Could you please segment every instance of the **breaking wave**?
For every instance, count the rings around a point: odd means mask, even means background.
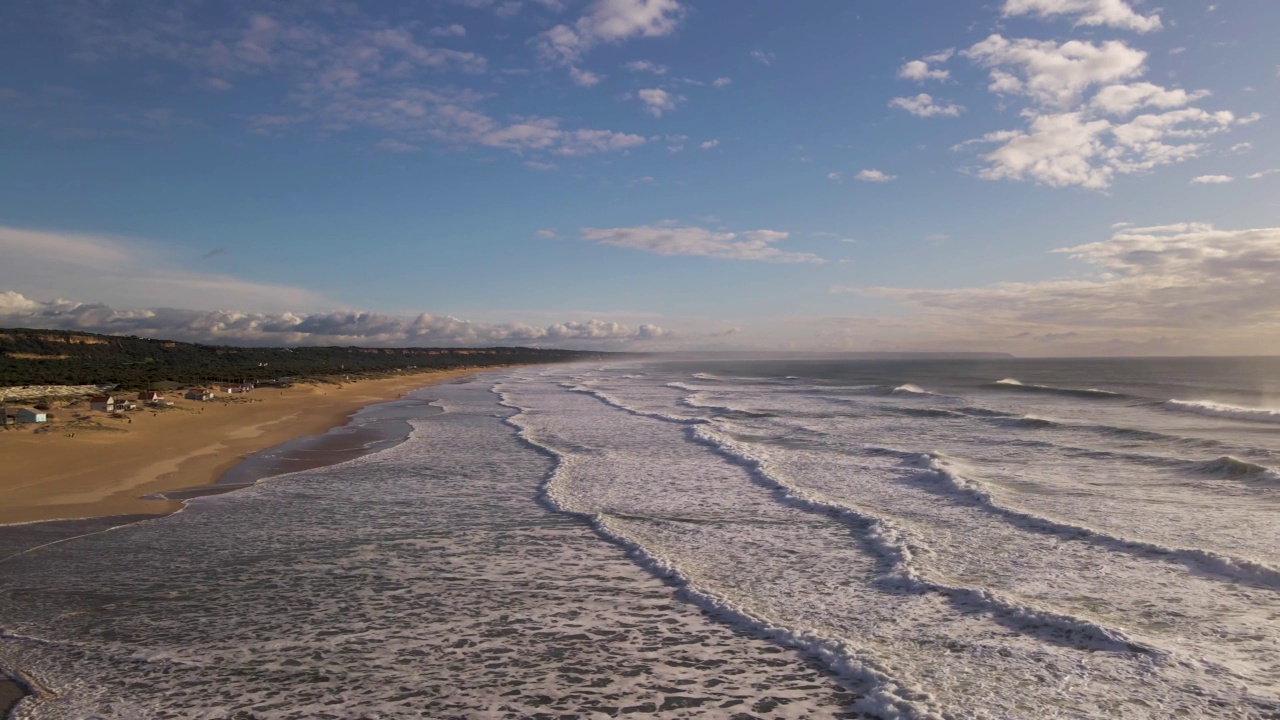
[[[996,387],[1001,389],[1040,393],[1054,394],[1066,396],[1099,399],[1113,399],[1130,397],[1120,393],[1093,388],[1080,389],[1070,388],[1063,388],[1045,385],[1033,384],[1028,384],[1012,378],[1005,378],[991,384]]]
[[[1237,480],[1271,482],[1280,482],[1280,474],[1269,468],[1230,456],[1223,456],[1216,459],[1197,464],[1195,470],[1201,473],[1217,477]]]
[[[1252,408],[1237,406],[1209,401],[1188,401],[1172,399],[1164,403],[1164,407],[1168,410],[1257,422],[1280,424],[1280,410],[1261,408]]]
[[[901,457],[906,465],[922,469],[919,479],[934,482],[940,491],[965,499],[987,509],[1026,530],[1056,535],[1071,539],[1083,539],[1115,551],[1150,557],[1156,557],[1194,569],[1209,572],[1231,581],[1251,582],[1274,588],[1280,588],[1280,569],[1256,560],[1231,556],[1206,549],[1172,547],[1149,541],[1126,538],[1080,524],[1074,524],[1034,514],[1005,504],[987,484],[961,471],[956,460],[941,453],[915,453],[876,447],[877,454]]]

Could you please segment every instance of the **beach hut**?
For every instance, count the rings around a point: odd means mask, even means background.
[[[204,402],[207,401],[212,400],[214,396],[213,392],[207,389],[191,389],[186,392],[184,396],[186,399]]]
[[[242,394],[250,392],[255,388],[251,383],[223,383],[218,386],[218,389],[223,392],[229,394]]]
[[[148,390],[138,394],[137,401],[143,403],[152,404],[160,402],[164,397],[157,391]]]
[[[47,413],[32,409],[22,408],[17,411],[16,416],[18,423],[43,423],[47,421]]]
[[[96,396],[91,397],[89,401],[91,410],[106,412],[110,413],[115,411],[115,405],[116,401],[114,397],[107,395]]]

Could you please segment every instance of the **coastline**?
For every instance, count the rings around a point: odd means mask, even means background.
[[[0,433],[0,453],[6,457],[6,472],[0,478],[0,493],[7,501],[0,509],[0,526],[123,516],[160,516],[182,508],[181,498],[219,489],[213,487],[231,469],[252,454],[303,437],[323,434],[347,423],[353,414],[372,404],[396,400],[411,391],[496,368],[470,368],[346,382],[340,385],[297,385],[286,389],[264,388],[240,401],[199,403],[187,402],[164,412],[136,412],[137,421],[95,432]],[[184,490],[179,496],[153,497]]]
[[[187,422],[167,423],[158,415],[149,432],[104,434],[83,439],[54,433],[0,436],[0,449],[14,458],[10,466],[30,472],[43,462],[58,469],[49,482],[23,482],[24,472],[11,472],[0,478],[0,493],[14,493],[15,504],[0,508],[0,560],[34,548],[177,512],[188,498],[237,490],[269,477],[334,464],[374,451],[360,436],[334,436],[332,432],[346,427],[363,409],[403,399],[409,392],[509,366],[416,373],[408,376],[351,381],[339,386],[300,385],[287,389],[264,389],[259,403],[206,404],[207,413],[192,409],[180,416]],[[0,718],[6,718],[29,692],[22,677],[0,669]],[[279,447],[287,448],[311,440],[310,458],[288,457],[270,460],[239,474],[233,473],[257,453]],[[169,440],[162,449],[155,447],[160,435],[185,432],[188,442]],[[147,460],[151,462],[130,472],[127,466]],[[103,467],[124,469],[115,476]],[[382,443],[404,440],[382,438]],[[117,447],[126,437],[134,440]]]

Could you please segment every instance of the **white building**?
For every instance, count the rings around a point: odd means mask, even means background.
[[[90,398],[89,402],[91,410],[106,412],[110,413],[115,411],[115,405],[116,401],[114,396],[104,395]]]

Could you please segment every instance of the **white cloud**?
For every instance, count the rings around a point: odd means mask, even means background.
[[[716,148],[721,142],[717,139],[713,139],[700,143],[699,148],[704,150]]]
[[[574,68],[592,48],[601,44],[617,44],[636,38],[665,36],[674,32],[685,11],[677,0],[592,0],[585,13],[572,24],[557,25],[536,37],[533,42],[543,60]]]
[[[1241,154],[1248,153],[1254,149],[1253,143],[1248,142],[1243,142],[1232,145],[1230,149],[1230,153]]]
[[[841,182],[843,178],[842,173],[833,171],[827,174],[827,179],[834,182]]]
[[[1231,176],[1223,175],[1202,175],[1193,178],[1190,184],[1225,184],[1233,182],[1235,178]]]
[[[646,112],[656,117],[660,117],[665,113],[676,110],[676,105],[682,98],[659,88],[643,89],[637,91],[637,96],[643,105]]]
[[[105,304],[88,304],[65,300],[35,301],[13,291],[0,292],[0,325],[9,325],[151,337],[194,342],[253,345],[351,345],[397,347],[534,345],[559,347],[609,349],[647,343],[676,335],[671,330],[649,323],[634,327],[613,321],[594,319],[562,322],[538,327],[521,323],[482,323],[426,313],[411,317],[352,311],[303,314],[292,312],[260,313],[156,307],[145,309],[115,310]]]
[[[463,37],[467,35],[465,27],[459,24],[451,24],[451,25],[433,28],[428,31],[429,35],[437,37]]]
[[[554,239],[558,237],[558,233],[553,229],[540,229],[534,233],[534,236],[539,239]]]
[[[697,256],[724,259],[760,261],[774,263],[822,263],[822,259],[812,254],[783,251],[772,245],[790,236],[785,232],[766,230],[749,231],[740,233],[715,231],[699,227],[661,226],[639,226],[637,227],[604,229],[584,228],[581,233],[584,240],[613,246],[637,249],[665,256]]]
[[[1094,189],[1108,188],[1117,174],[1133,174],[1196,157],[1206,149],[1198,140],[1253,120],[1252,116],[1240,119],[1228,111],[1210,112],[1188,105],[1209,93],[1164,88],[1148,82],[1125,82],[1143,74],[1146,54],[1114,40],[1097,45],[1079,41],[1010,40],[994,35],[962,52],[966,57],[991,69],[991,92],[1025,97],[1031,106],[1021,112],[1029,124],[1025,130],[1000,130],[956,147],[982,142],[1001,145],[981,158],[988,164],[977,173],[983,178],[1029,180],[1055,187],[1076,185]],[[1123,118],[1143,109],[1149,110],[1124,122],[1112,118]]]
[[[727,77],[719,77],[712,81],[712,86],[716,88],[722,88],[727,87],[732,84],[732,80]]]
[[[576,67],[569,67],[570,77],[575,84],[584,87],[593,87],[601,82],[602,77],[596,73]]]
[[[478,96],[473,93],[444,94],[420,88],[398,88],[393,95],[348,97],[333,100],[325,109],[326,120],[348,127],[364,126],[395,133],[407,138],[427,136],[458,146],[478,146],[508,150],[517,153],[546,153],[571,156],[626,150],[644,144],[647,139],[638,135],[598,129],[564,129],[557,118],[513,117],[505,122],[499,121],[481,111],[476,105]]]
[[[1139,14],[1124,0],[1006,0],[1001,12],[1005,17],[1032,14],[1045,18],[1066,15],[1075,17],[1077,26],[1107,26],[1144,33],[1158,30],[1163,26],[1158,14],[1144,16]]]
[[[1211,113],[1191,108],[1164,113],[1142,115],[1125,124],[1116,124],[1078,112],[1035,115],[1027,131],[1001,131],[985,135],[983,141],[1001,143],[1001,147],[982,156],[990,165],[978,174],[985,179],[1027,179],[1056,187],[1075,185],[1096,189],[1108,188],[1115,175],[1142,172],[1195,157],[1203,151],[1203,144],[1182,142],[1175,144],[1165,141],[1201,138],[1229,128],[1236,120],[1230,112]]]
[[[666,65],[659,65],[649,61],[633,61],[625,64],[625,68],[633,72],[650,72],[659,75],[665,75],[669,69]]]
[[[297,287],[254,282],[228,275],[184,269],[159,248],[140,241],[94,235],[0,227],[0,287],[34,297],[45,297],[70,292],[90,295],[101,301],[133,305],[192,303],[207,306],[224,306],[233,302],[245,308],[258,310],[315,309],[336,305],[317,293]]]
[[[866,182],[886,183],[895,180],[896,176],[885,173],[877,169],[863,169],[854,177],[858,180]]]
[[[1209,95],[1208,91],[1202,91],[1191,93],[1181,89],[1170,90],[1147,82],[1113,85],[1101,88],[1091,100],[1092,107],[1108,114],[1124,116],[1139,108],[1150,107],[1165,109],[1181,107]]]
[[[958,105],[944,102],[936,102],[930,94],[921,93],[913,97],[899,97],[891,100],[888,106],[904,110],[919,117],[945,116],[957,116],[963,112],[964,108]]]
[[[1263,178],[1270,175],[1280,173],[1280,168],[1275,168],[1253,173],[1248,176],[1248,179],[1254,180]]]
[[[1163,338],[1161,352],[1204,352],[1252,354],[1280,349],[1280,293],[1274,292],[1275,278],[1280,276],[1280,227],[1223,231],[1202,223],[1177,223],[1163,226],[1118,229],[1109,240],[1054,251],[1088,263],[1094,271],[1091,277],[1028,283],[1004,283],[980,288],[940,290],[836,287],[832,290],[895,299],[915,308],[916,314],[895,321],[926,334],[941,333],[933,342],[961,339],[984,342],[1026,331],[1038,336],[1077,333],[1078,338],[1056,352],[1150,353],[1149,344]]]
[[[950,78],[950,72],[943,69],[931,69],[925,60],[913,60],[903,64],[898,73],[898,78],[924,82],[930,80],[944,81]]]
[[[756,49],[751,51],[750,55],[752,58],[765,65],[771,65],[776,59],[776,54]]]
[[[1076,103],[1083,92],[1091,86],[1118,81],[1141,75],[1147,54],[1117,41],[1108,41],[1098,45],[1076,40],[1060,43],[1028,39],[1007,39],[995,33],[961,53],[973,61],[992,69],[990,89],[994,92],[1026,95],[1043,104],[1067,107]]]

